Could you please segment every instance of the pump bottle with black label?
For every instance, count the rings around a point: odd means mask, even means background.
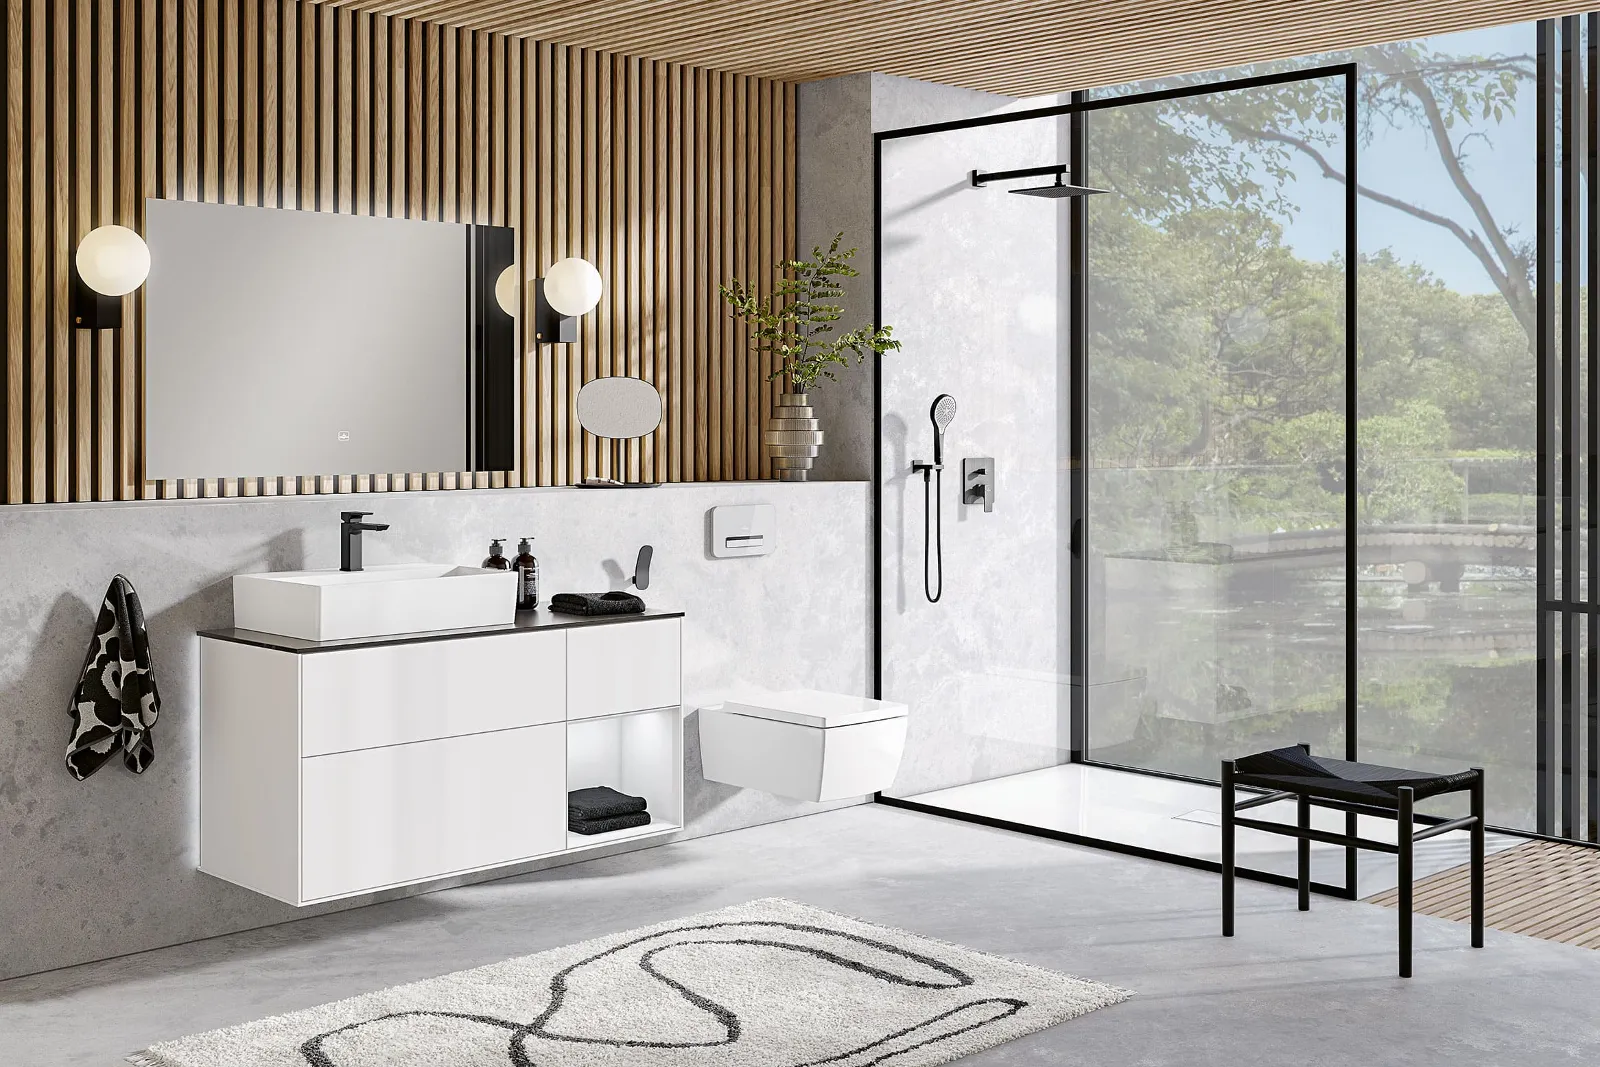
[[[531,553],[531,537],[523,537],[518,545],[518,553],[512,564],[518,579],[517,610],[531,610],[537,606],[539,601],[539,562]]]

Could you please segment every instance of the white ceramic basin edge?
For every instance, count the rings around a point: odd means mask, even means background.
[[[341,640],[509,624],[515,621],[516,578],[514,572],[435,564],[403,564],[369,567],[356,573],[334,570],[254,573],[233,576],[235,627],[312,641]]]

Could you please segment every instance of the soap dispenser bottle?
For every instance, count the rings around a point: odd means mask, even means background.
[[[531,610],[537,606],[539,601],[539,562],[531,553],[531,537],[523,537],[519,543],[517,556],[513,562],[513,566],[518,576],[518,589],[517,610]]]
[[[503,554],[503,539],[492,539],[488,557],[486,557],[481,565],[483,569],[498,570],[511,570],[511,562]]]

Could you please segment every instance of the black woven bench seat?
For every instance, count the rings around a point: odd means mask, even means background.
[[[1400,787],[1410,787],[1414,801],[1467,789],[1480,773],[1472,770],[1443,774],[1414,771],[1315,756],[1302,746],[1291,746],[1244,757],[1233,762],[1235,784],[1305,794],[1318,798],[1397,807]]]
[[[1306,744],[1276,749],[1222,762],[1221,841],[1223,885],[1223,935],[1234,936],[1235,840],[1237,827],[1297,838],[1299,910],[1310,910],[1310,846],[1313,841],[1345,847],[1395,853],[1399,868],[1399,974],[1408,978],[1412,972],[1413,851],[1415,843],[1456,829],[1470,830],[1472,946],[1483,946],[1484,784],[1481,768],[1449,773],[1424,772],[1314,756]],[[1470,793],[1470,812],[1467,816],[1416,828],[1414,806],[1417,801],[1455,792]],[[1396,840],[1393,844],[1356,835],[1354,814],[1376,815],[1397,820]],[[1298,816],[1293,824],[1241,817],[1238,813],[1290,798],[1297,802]],[[1318,803],[1350,813],[1343,835],[1311,827],[1311,807]],[[1265,792],[1236,799],[1238,787]]]

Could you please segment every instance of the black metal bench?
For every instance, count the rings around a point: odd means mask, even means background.
[[[1221,762],[1222,807],[1223,936],[1234,935],[1235,835],[1238,827],[1298,838],[1298,905],[1301,912],[1310,908],[1310,843],[1317,842],[1399,855],[1399,975],[1404,978],[1412,975],[1413,850],[1415,843],[1458,829],[1471,830],[1471,945],[1483,947],[1484,872],[1484,789],[1482,768],[1447,774],[1414,771],[1313,756],[1304,744]],[[1312,804],[1352,813],[1386,817],[1397,820],[1397,844],[1313,829],[1310,816]],[[1416,828],[1414,806],[1418,800],[1460,791],[1470,792],[1470,815]],[[1298,801],[1298,817],[1294,825],[1238,816],[1241,811],[1292,798]],[[1236,803],[1237,788],[1265,791]]]

